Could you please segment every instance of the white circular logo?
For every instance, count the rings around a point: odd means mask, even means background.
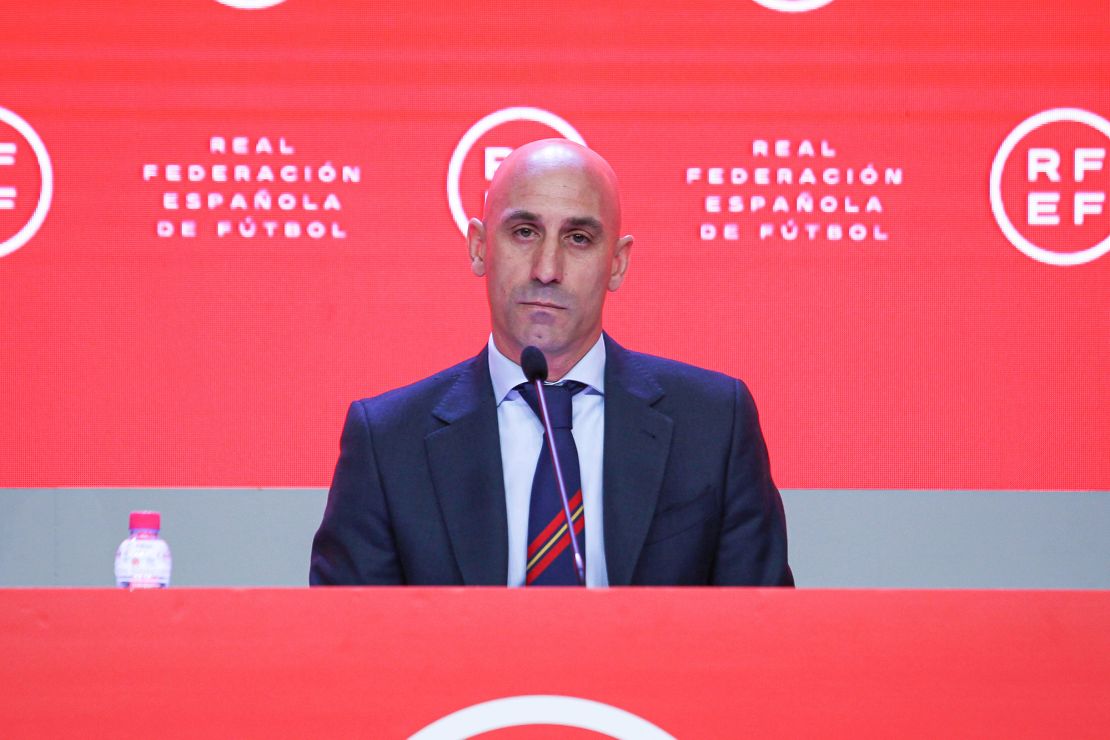
[[[1002,232],[1015,247],[1033,259],[1050,265],[1067,266],[1089,263],[1110,251],[1110,233],[1092,246],[1072,251],[1060,251],[1035,244],[1017,229],[1007,212],[1003,196],[1003,174],[1011,155],[1022,140],[1041,127],[1052,123],[1071,122],[1087,125],[1110,140],[1110,121],[1088,111],[1072,108],[1057,108],[1038,113],[1025,120],[1006,136],[995,157],[990,172],[989,190],[992,212]],[[1062,198],[1059,188],[1062,180],[1063,158],[1057,149],[1039,148],[1028,151],[1027,180],[1047,180],[1049,191],[1029,193],[1027,219],[1029,223],[1051,228],[1062,223],[1056,209]],[[1072,183],[1083,182],[1090,173],[1106,169],[1106,145],[1100,148],[1083,147],[1072,149]],[[1078,192],[1073,195],[1074,223],[1079,226],[1086,217],[1106,215],[1105,185],[1103,191]]]
[[[804,12],[816,9],[829,4],[834,0],[753,0],[758,4],[766,8],[782,12],[793,13]]]
[[[52,200],[53,176],[50,159],[45,146],[35,130],[19,116],[10,110],[0,107],[0,123],[6,124],[23,138],[36,158],[39,172],[38,198],[28,219],[7,238],[0,242],[0,257],[10,254],[21,247],[32,238],[44,222]],[[0,220],[6,211],[15,211],[19,202],[25,195],[18,186],[6,181],[5,175],[7,168],[16,166],[21,158],[21,148],[18,141],[9,141],[5,131],[0,126]]]
[[[285,0],[215,0],[219,3],[229,7],[251,10],[269,8],[285,2]]]
[[[482,136],[499,126],[514,121],[523,121],[539,123],[549,127],[568,139],[585,146],[585,141],[579,132],[565,120],[555,114],[545,110],[533,107],[511,107],[496,111],[484,117],[474,124],[461,138],[450,159],[447,178],[447,192],[449,208],[456,224],[465,237],[467,230],[468,218],[462,203],[460,183],[464,161],[474,145]]]
[[[526,695],[498,699],[474,705],[455,712],[432,723],[411,736],[410,740],[458,740],[497,730],[523,726],[552,725],[588,730],[620,740],[674,740],[673,736],[639,716],[607,704],[582,698],[553,695]]]

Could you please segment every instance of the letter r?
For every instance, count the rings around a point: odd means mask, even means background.
[[[1059,182],[1061,178],[1059,172],[1061,157],[1055,149],[1034,147],[1029,149],[1027,157],[1027,176],[1029,182],[1036,182],[1038,174],[1045,174],[1051,182]]]

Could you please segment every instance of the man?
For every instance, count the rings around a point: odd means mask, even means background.
[[[752,397],[740,380],[675,362],[628,351],[601,332],[605,292],[618,290],[628,269],[633,237],[620,235],[620,199],[615,173],[599,155],[567,140],[542,140],[517,149],[501,163],[489,188],[483,220],[471,219],[467,237],[472,273],[486,280],[492,331],[487,347],[476,357],[415,384],[351,404],[342,436],[341,449],[323,520],[312,545],[311,584],[422,584],[511,585],[578,582],[574,549],[582,551],[586,585],[792,585],[782,504],[772,479]],[[547,397],[556,440],[571,508],[564,513],[545,442],[538,401],[518,363],[529,344],[542,350],[549,366]],[[576,541],[571,542],[566,515],[575,521]]]

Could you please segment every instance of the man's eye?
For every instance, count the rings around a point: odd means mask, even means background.
[[[526,239],[531,238],[536,234],[535,230],[530,227],[525,226],[517,228],[513,233],[517,236]]]
[[[582,233],[572,233],[569,237],[572,243],[579,246],[586,246],[592,243],[592,239],[589,235]]]

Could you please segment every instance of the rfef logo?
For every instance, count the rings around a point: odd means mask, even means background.
[[[53,183],[51,163],[44,144],[34,129],[16,113],[0,107],[0,257],[10,254],[26,244],[36,233],[45,219],[52,199]]]
[[[766,8],[782,12],[793,13],[804,12],[816,9],[829,4],[834,0],[753,0],[758,4]]]
[[[252,10],[269,8],[285,2],[285,0],[215,0],[219,3],[234,8]]]
[[[652,723],[625,710],[603,703],[577,697],[554,695],[525,695],[501,698],[467,707],[434,722],[411,736],[409,740],[454,740],[458,738],[468,738],[500,730],[518,727],[553,726],[575,728],[620,740],[674,740],[673,736]]]
[[[1019,250],[1033,259],[1048,264],[1066,266],[1088,263],[1110,251],[1110,217],[1107,206],[1107,194],[1110,189],[1110,169],[1107,162],[1110,121],[1088,111],[1072,108],[1058,108],[1039,113],[1025,120],[1007,135],[995,157],[990,174],[990,202],[995,219],[1007,239]]]
[[[470,215],[480,216],[488,186],[499,164],[517,147],[534,140],[545,138],[562,137],[586,146],[582,136],[569,122],[549,111],[532,107],[512,107],[496,111],[484,117],[470,127],[458,143],[449,161],[447,180],[448,203],[453,219],[460,230],[465,236]]]

